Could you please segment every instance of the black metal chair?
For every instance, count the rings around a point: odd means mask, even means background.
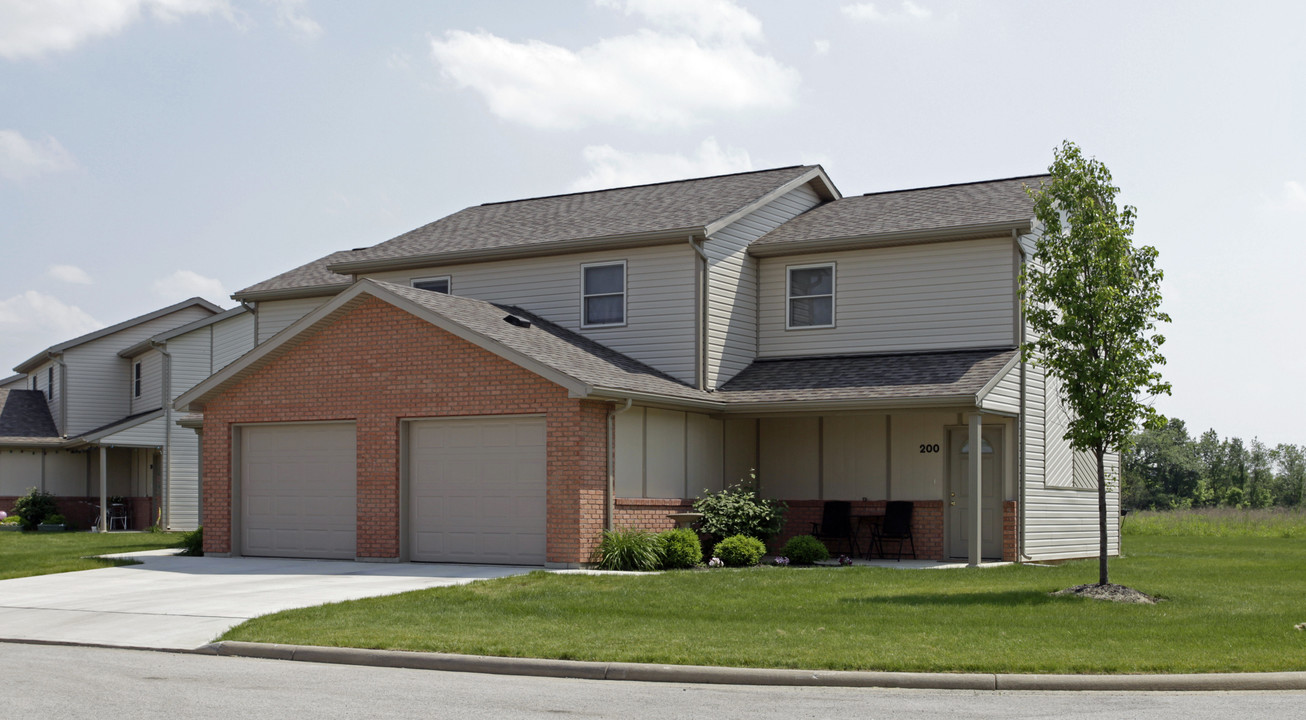
[[[827,539],[836,540],[842,539],[848,542],[850,556],[856,556],[859,550],[853,528],[850,501],[825,501],[823,508],[823,514],[821,523],[812,523],[811,535],[823,541]]]
[[[884,519],[876,533],[873,543],[878,547],[880,557],[887,557],[884,548],[884,540],[898,540],[897,560],[901,562],[904,541],[909,544],[912,558],[916,559],[911,530],[911,522],[913,510],[913,503],[909,501],[891,501],[886,503],[886,510]]]

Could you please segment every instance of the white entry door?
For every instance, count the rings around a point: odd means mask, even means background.
[[[407,435],[408,485],[408,555],[413,561],[534,565],[543,565],[546,557],[547,518],[546,495],[547,463],[546,423],[542,417],[522,418],[461,418],[410,422]]]
[[[354,559],[356,547],[356,444],[354,423],[305,423],[241,427],[240,432],[240,549],[244,555],[277,557]]]
[[[965,428],[954,428],[949,431],[950,461],[948,507],[948,553],[950,557],[964,558],[969,556],[970,521],[972,516],[969,492],[970,480],[969,430]],[[983,427],[982,432],[981,490],[982,500],[981,554],[983,558],[1000,559],[1002,555],[1002,463],[1003,433],[1001,427]]]

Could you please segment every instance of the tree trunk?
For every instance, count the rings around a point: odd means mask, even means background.
[[[1099,521],[1099,585],[1107,585],[1109,581],[1108,568],[1108,525],[1107,502],[1107,485],[1104,460],[1105,448],[1100,445],[1095,450],[1098,469],[1098,499]]]

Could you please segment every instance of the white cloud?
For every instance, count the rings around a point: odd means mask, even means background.
[[[307,0],[265,0],[275,7],[278,25],[289,29],[303,38],[308,39],[313,39],[321,35],[323,31],[322,26],[302,11]]]
[[[13,181],[17,181],[43,174],[58,172],[75,168],[76,164],[71,155],[55,138],[48,136],[43,140],[35,141],[28,140],[19,132],[11,130],[0,130],[0,177]]]
[[[875,4],[867,2],[844,5],[840,7],[841,12],[851,20],[862,22],[893,22],[907,20],[929,20],[934,12],[909,0],[904,0],[900,6],[900,10],[896,12],[883,12]]]
[[[659,27],[670,30],[687,32],[703,40],[744,41],[760,41],[763,36],[761,22],[747,10],[730,0],[596,0],[598,6],[623,9],[627,15],[639,15]]]
[[[822,56],[828,55],[831,47],[830,41],[822,39],[818,39],[813,41],[814,54]]]
[[[23,354],[30,354],[54,344],[97,330],[105,325],[78,307],[66,304],[54,296],[36,291],[30,290],[0,301],[0,347]]]
[[[540,128],[575,128],[597,123],[624,123],[644,127],[685,127],[718,113],[788,107],[793,101],[800,78],[797,72],[743,44],[705,45],[687,35],[665,35],[644,29],[632,35],[609,38],[577,51],[537,41],[516,43],[482,31],[476,33],[454,30],[431,42],[433,57],[451,81],[480,93],[496,116]]]
[[[175,302],[194,296],[199,296],[219,304],[225,303],[230,293],[219,280],[206,277],[189,270],[177,270],[171,274],[154,282],[153,289],[157,295],[171,302]]]
[[[1284,205],[1287,209],[1294,210],[1306,210],[1306,186],[1299,182],[1295,181],[1286,181],[1284,184]]]
[[[721,148],[715,138],[709,137],[701,143],[694,157],[678,154],[636,153],[623,152],[606,145],[585,147],[581,155],[590,166],[588,173],[571,184],[571,191],[579,191],[608,188],[752,170],[751,159],[746,151],[733,148]]]
[[[52,278],[66,283],[75,284],[92,284],[92,279],[86,271],[79,267],[71,265],[50,265],[47,270],[47,275]]]
[[[146,9],[158,20],[174,22],[188,15],[219,15],[231,20],[234,16],[228,0],[6,0],[0,3],[0,56],[11,60],[40,57],[48,53],[69,51],[91,38],[115,35],[140,18]]]

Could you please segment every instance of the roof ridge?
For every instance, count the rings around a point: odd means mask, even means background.
[[[567,197],[631,189],[680,184],[691,182],[754,174],[807,167],[816,167],[800,164],[755,170],[663,181],[589,190],[500,201],[482,203],[474,207],[484,207]]]
[[[1050,177],[1049,172],[1035,174],[992,179],[988,180],[953,183],[929,186],[863,193],[861,197],[885,195],[936,189],[988,184],[1041,177]]]

